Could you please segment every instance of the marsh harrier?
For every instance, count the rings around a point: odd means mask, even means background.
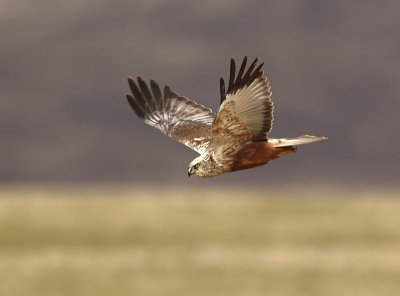
[[[231,58],[229,84],[226,90],[224,79],[220,77],[220,107],[218,113],[214,113],[211,109],[179,95],[166,85],[162,93],[156,81],[150,79],[150,88],[140,76],[137,77],[137,84],[133,78],[128,77],[128,81],[132,94],[126,94],[129,103],[138,117],[147,124],[158,129],[165,134],[198,152],[200,155],[189,164],[188,175],[196,175],[200,177],[213,177],[223,173],[246,169],[267,164],[271,160],[296,151],[296,145],[306,144],[326,139],[325,137],[320,137],[305,135],[293,138],[282,138],[278,139],[268,138],[268,134],[271,130],[273,118],[273,107],[269,83],[262,70],[263,64],[257,65],[258,58],[246,70],[247,58],[245,56],[237,75],[235,60]]]

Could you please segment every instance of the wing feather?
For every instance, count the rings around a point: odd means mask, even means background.
[[[235,60],[233,59],[231,59],[230,70],[230,76],[228,88],[228,92],[232,91],[234,86],[235,72],[236,65],[235,64]]]
[[[241,78],[244,72],[247,62],[247,56],[243,59],[241,67],[238,74],[237,78],[235,82],[235,85],[239,85],[241,80]]]
[[[126,97],[135,114],[147,124],[158,129],[165,134],[198,152],[202,153],[206,151],[213,141],[212,130],[212,125],[215,115],[210,109],[194,102],[185,97],[179,95],[167,86],[166,85],[162,94],[158,83],[154,80],[150,80],[150,89],[142,78],[138,75],[136,84],[133,78],[128,77],[128,81],[132,94],[127,94]]]

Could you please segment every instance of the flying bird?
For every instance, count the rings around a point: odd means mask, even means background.
[[[237,75],[235,59],[231,58],[229,83],[226,90],[224,79],[220,77],[220,104],[219,111],[215,114],[211,109],[179,95],[166,85],[162,93],[157,82],[151,78],[149,87],[141,76],[137,76],[137,82],[131,77],[127,78],[132,93],[126,95],[128,102],[137,116],[147,124],[158,129],[165,134],[191,148],[200,154],[189,164],[188,176],[195,175],[201,177],[213,177],[224,173],[256,167],[267,164],[271,160],[295,152],[298,145],[306,144],[326,139],[326,137],[320,137],[305,135],[293,138],[270,139],[268,135],[272,128],[273,116],[273,104],[271,100],[270,86],[262,68],[264,63],[257,65],[258,57],[246,70],[247,56],[243,60]]]

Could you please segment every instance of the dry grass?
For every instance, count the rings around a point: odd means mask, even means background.
[[[136,295],[145,296],[150,295],[315,295],[319,296],[338,295],[400,295],[400,201],[398,192],[384,194],[345,192],[332,192],[322,189],[311,193],[307,191],[251,191],[230,191],[231,197],[226,197],[226,191],[219,189],[205,193],[200,189],[175,191],[165,190],[131,190],[124,188],[78,189],[2,188],[0,194],[0,295],[42,295]]]

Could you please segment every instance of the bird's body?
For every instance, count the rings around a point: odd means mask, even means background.
[[[166,85],[163,95],[158,85],[154,80],[150,80],[150,89],[139,75],[137,79],[138,85],[130,76],[128,80],[133,96],[127,93],[127,98],[135,113],[149,125],[157,128],[172,138],[197,151],[200,155],[190,163],[188,172],[189,176],[194,174],[200,177],[213,177],[223,173],[251,168],[266,164],[271,160],[283,155],[295,152],[295,146],[325,139],[324,137],[316,137],[307,135],[294,138],[271,139],[267,137],[272,127],[273,115],[273,106],[269,84],[261,69],[263,64],[259,65],[255,70],[257,58],[250,66],[245,73],[247,58],[245,56],[237,76],[235,74],[236,65],[234,59],[231,60],[230,78],[227,91],[225,91],[225,83],[221,77],[220,84],[221,105],[218,113],[214,114],[211,110],[173,92]]]
[[[210,150],[206,155],[202,155],[198,158],[191,162],[194,164],[205,159],[206,169],[196,173],[201,177],[213,177],[223,173],[246,169],[255,167],[267,164],[271,160],[283,155],[292,153],[296,150],[293,146],[285,147],[275,147],[267,141],[249,141],[238,147],[225,150],[223,153],[224,157],[219,157],[214,160],[214,150]]]

